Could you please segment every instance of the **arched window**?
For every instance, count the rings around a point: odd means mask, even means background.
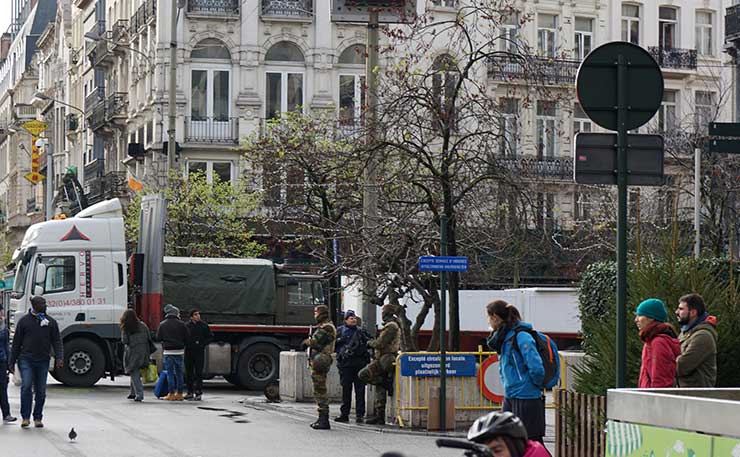
[[[356,44],[346,48],[341,54],[338,60],[338,64],[349,65],[365,65],[366,59],[366,49],[364,45],[360,44]]]
[[[303,91],[304,69],[304,55],[296,44],[284,40],[273,45],[266,53],[265,60],[268,68],[265,75],[266,83],[266,97],[265,118],[271,119],[279,116],[280,112],[298,111],[302,109],[304,97]]]
[[[439,56],[434,60],[432,68],[433,72],[433,91],[439,115],[440,125],[443,126],[449,123],[450,128],[453,128],[455,112],[454,111],[453,100],[456,88],[459,78],[459,71],[456,63],[453,57],[448,54],[444,54]]]
[[[304,58],[303,54],[298,46],[290,42],[282,41],[272,46],[267,52],[265,59],[266,61],[275,62],[304,62]]]
[[[223,42],[214,38],[206,38],[198,43],[191,52],[191,118],[186,121],[186,136],[189,141],[204,142],[233,142],[237,133],[234,127],[234,122],[229,121],[232,103],[230,78],[231,64],[231,54]]]

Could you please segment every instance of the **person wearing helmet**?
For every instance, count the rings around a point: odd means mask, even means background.
[[[303,344],[310,348],[309,353],[309,362],[314,391],[314,396],[317,404],[318,420],[310,425],[314,430],[330,430],[329,415],[329,402],[327,388],[327,374],[333,362],[332,355],[335,349],[336,329],[330,319],[328,306],[319,305],[314,308],[314,316],[317,325],[310,337],[304,340]]]
[[[490,449],[494,457],[551,457],[550,453],[540,442],[529,440],[527,431],[521,420],[511,412],[505,412],[493,411],[477,419],[469,429],[467,439],[473,442],[485,445]]]

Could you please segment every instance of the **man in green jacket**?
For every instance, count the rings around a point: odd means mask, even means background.
[[[716,362],[717,348],[717,333],[716,328],[717,322],[715,317],[708,315],[703,299],[699,294],[689,294],[679,298],[679,305],[676,313],[681,329],[679,337],[681,345],[681,353],[676,360],[677,364],[676,369],[677,382],[679,387],[714,387],[716,382],[717,366]]]

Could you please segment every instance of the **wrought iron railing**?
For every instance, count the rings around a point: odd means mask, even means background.
[[[531,156],[525,156],[520,158],[499,158],[496,162],[498,166],[518,176],[529,177],[541,177],[571,180],[573,176],[573,166],[572,159],[566,158],[539,158]]]
[[[313,0],[262,0],[261,11],[263,16],[281,16],[304,17],[309,17],[313,16]]]
[[[731,41],[740,38],[740,3],[727,8],[725,16],[725,41]]]
[[[129,21],[125,19],[119,19],[113,26],[111,30],[111,37],[112,41],[118,44],[126,44],[128,39],[129,27]]]
[[[14,106],[15,113],[15,117],[20,120],[36,119],[37,115],[37,109],[34,105],[28,104],[16,103]]]
[[[91,110],[86,111],[87,117],[87,122],[90,129],[94,131],[99,129],[103,127],[106,123],[106,117],[105,102],[101,100],[98,104],[93,106]]]
[[[150,21],[156,19],[157,1],[155,0],[146,0],[131,17],[129,30],[131,34],[141,31]]]
[[[100,39],[96,41],[96,45],[95,52],[93,60],[93,65],[98,66],[108,58],[112,57],[113,48],[114,46],[112,42],[112,31],[107,31],[102,34]]]
[[[648,50],[661,68],[686,69],[696,69],[697,65],[697,51],[694,49],[668,48],[660,47],[649,47]]]
[[[107,97],[105,105],[105,112],[106,110],[105,118],[109,121],[116,117],[125,116],[127,115],[128,103],[128,94],[123,92],[116,92]]]
[[[239,15],[239,7],[240,3],[239,0],[188,0],[188,12],[199,14],[216,15]]]
[[[104,95],[105,91],[104,87],[99,87],[92,90],[85,98],[84,105],[84,109],[86,113],[89,112],[104,99]]]
[[[515,80],[527,80],[534,84],[557,85],[573,85],[575,81],[580,61],[536,56],[518,56],[496,55],[490,57],[488,63],[488,74],[490,78],[504,81]]]
[[[219,118],[209,117],[185,117],[185,125],[184,138],[186,142],[203,143],[238,143],[238,117],[232,117]]]
[[[90,189],[86,195],[88,204],[91,205],[107,199],[116,198],[127,197],[128,193],[127,191],[126,172],[116,171],[112,171],[100,176],[94,177],[86,180],[86,186]]]

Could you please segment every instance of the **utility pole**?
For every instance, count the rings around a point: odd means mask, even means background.
[[[377,222],[377,159],[374,150],[376,144],[377,130],[376,126],[378,105],[377,92],[377,75],[379,38],[378,34],[379,20],[379,14],[377,8],[369,8],[369,18],[367,32],[367,53],[366,66],[367,100],[368,106],[366,118],[368,133],[367,145],[370,153],[364,173],[363,212],[364,226],[367,234],[372,232]],[[370,333],[374,333],[377,321],[377,312],[374,300],[376,284],[375,278],[370,277],[374,269],[369,264],[368,274],[363,283],[363,296],[362,319]],[[368,264],[373,261],[369,259]]]
[[[45,213],[45,220],[53,220],[54,212],[52,208],[53,196],[54,165],[53,160],[53,144],[46,140],[44,146],[46,153],[47,166],[46,169],[46,190]]]
[[[178,11],[178,0],[171,0],[171,9],[170,13],[171,25],[170,52],[169,85],[169,95],[168,110],[169,114],[168,135],[167,167],[166,168],[168,175],[175,167],[176,143],[176,85],[177,51],[177,33]]]
[[[695,233],[694,254],[695,259],[699,259],[700,255],[700,220],[701,198],[701,147],[695,147],[694,193],[694,229]]]

